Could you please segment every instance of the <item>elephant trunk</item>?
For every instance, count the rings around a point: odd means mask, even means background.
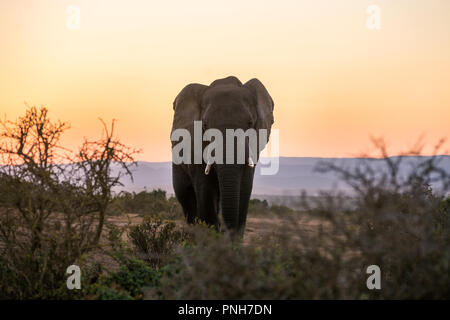
[[[216,165],[220,192],[220,197],[223,219],[227,229],[235,231],[238,229],[239,219],[240,195],[240,189],[242,174],[242,165],[232,164],[224,164],[220,165]]]

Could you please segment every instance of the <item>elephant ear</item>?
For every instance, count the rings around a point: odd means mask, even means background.
[[[267,139],[269,139],[272,124],[274,123],[273,112],[274,107],[274,103],[270,95],[262,83],[258,79],[254,78],[245,83],[244,86],[248,88],[252,92],[256,102],[257,118],[255,125],[255,129],[259,132],[259,129],[267,129]],[[262,149],[267,143],[267,140],[261,145]]]
[[[187,129],[193,134],[194,121],[201,120],[202,111],[202,107],[201,102],[203,94],[208,87],[201,84],[194,83],[188,85],[182,89],[173,102],[174,116],[173,120],[172,131],[176,129]]]

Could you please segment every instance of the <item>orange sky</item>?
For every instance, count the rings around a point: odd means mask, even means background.
[[[395,153],[413,144],[421,134],[425,134],[425,141],[431,144],[450,134],[450,0],[339,0],[292,1],[235,0],[229,1],[207,0],[177,1],[119,0],[5,0],[0,2],[0,115],[14,118],[25,111],[24,101],[31,105],[47,105],[53,117],[69,121],[73,127],[66,135],[64,142],[72,147],[79,145],[84,135],[93,139],[100,133],[101,127],[98,117],[108,120],[116,117],[118,134],[125,143],[144,149],[139,160],[158,161],[170,160],[170,133],[173,99],[185,84],[192,82],[208,84],[217,78],[234,75],[245,81],[256,76],[266,85],[275,102],[275,127],[280,130],[280,155],[285,156],[355,156],[369,149],[369,135],[384,136]],[[369,4],[377,4],[381,9],[381,30],[366,29],[366,10]],[[68,5],[80,6],[81,22],[79,31],[66,28]]]

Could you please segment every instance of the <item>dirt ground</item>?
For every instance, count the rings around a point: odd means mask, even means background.
[[[277,232],[277,227],[286,227],[286,220],[279,217],[271,217],[249,216],[247,219],[246,228],[244,234],[244,242],[248,242],[251,238],[267,234]],[[122,227],[128,224],[132,225],[136,225],[142,222],[143,217],[136,214],[128,214],[120,216],[112,216],[108,217],[108,222],[120,227]],[[312,220],[304,218],[299,218],[295,221],[299,224],[298,226],[302,231],[311,232],[316,231],[321,222],[317,219]],[[126,240],[127,238],[126,234],[124,234],[122,239]],[[180,220],[181,221],[177,222],[181,224],[185,222]]]

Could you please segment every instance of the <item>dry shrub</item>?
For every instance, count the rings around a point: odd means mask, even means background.
[[[450,298],[450,260],[449,199],[447,199],[449,183],[448,169],[439,165],[445,157],[439,156],[410,158],[404,156],[389,158],[385,152],[385,146],[380,141],[376,142],[383,155],[377,160],[364,158],[353,168],[342,168],[332,163],[323,163],[318,170],[335,172],[354,189],[351,194],[324,193],[312,205],[310,199],[304,202],[305,208],[302,214],[286,214],[278,216],[284,223],[274,229],[272,234],[264,235],[245,244],[233,242],[225,235],[214,237],[197,232],[195,246],[179,249],[177,261],[163,267],[163,274],[158,287],[146,290],[146,298],[183,299],[444,299]],[[369,276],[366,271],[369,265],[378,265],[381,270],[381,290],[369,290],[365,283]],[[401,170],[402,161],[410,162],[408,171]]]
[[[110,129],[104,124],[103,138],[95,141],[85,140],[77,153],[73,154],[59,144],[60,137],[70,127],[62,121],[54,122],[50,120],[47,109],[31,107],[17,121],[1,121],[0,142],[0,222],[0,298],[63,298],[80,295],[75,291],[69,291],[66,287],[66,268],[74,263],[81,264],[82,257],[98,246],[104,225],[106,212],[112,198],[112,189],[120,183],[120,178],[125,174],[131,174],[129,168],[132,163],[134,151],[123,145],[114,135],[114,122]],[[120,166],[122,170],[115,176],[110,173],[113,163]]]

